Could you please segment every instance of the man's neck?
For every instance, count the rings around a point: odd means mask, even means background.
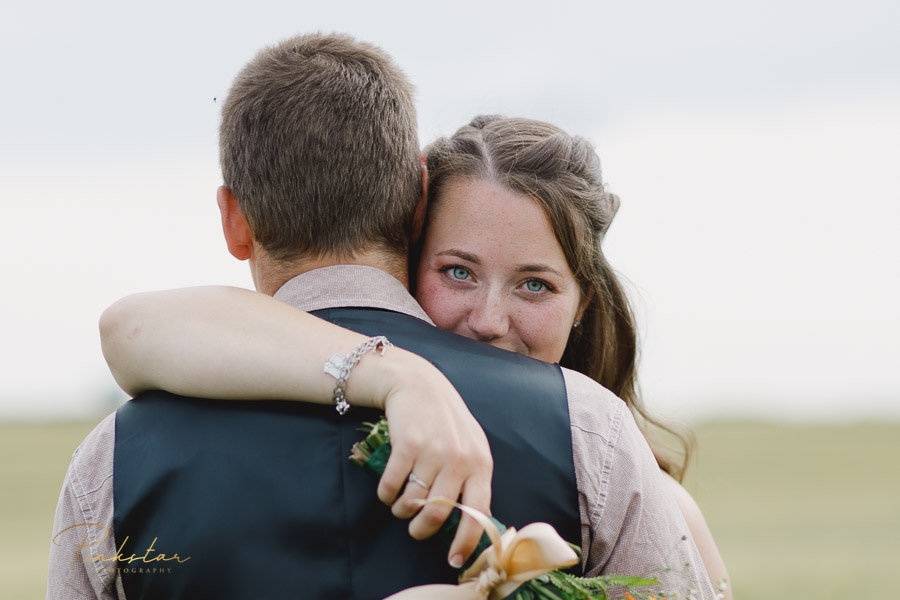
[[[274,295],[286,282],[300,274],[319,268],[341,265],[356,265],[372,267],[383,271],[399,280],[404,286],[408,287],[407,265],[405,257],[401,257],[381,251],[373,251],[350,256],[325,257],[310,259],[300,259],[286,263],[276,262],[265,256],[258,256],[255,261],[251,261],[251,270],[255,286],[259,292],[269,295]]]

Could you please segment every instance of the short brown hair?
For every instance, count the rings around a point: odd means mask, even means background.
[[[420,188],[419,152],[411,84],[389,56],[377,47],[340,34],[309,34],[290,38],[261,51],[238,73],[223,105],[220,129],[220,160],[224,182],[234,193],[257,241],[274,259],[285,261],[304,255],[351,255],[374,247],[406,255],[409,229]]]
[[[477,117],[450,137],[438,139],[427,148],[429,220],[440,200],[441,192],[453,179],[468,178],[495,181],[536,201],[548,217],[569,264],[584,293],[591,300],[570,337],[559,364],[587,375],[620,397],[633,413],[650,445],[661,468],[680,481],[690,458],[693,442],[691,436],[675,429],[652,417],[642,403],[637,386],[637,335],[634,317],[626,294],[615,272],[602,251],[602,242],[619,206],[619,198],[609,192],[602,179],[600,160],[589,141],[569,134],[554,125],[537,120],[486,115]],[[658,430],[673,437],[680,450],[673,453],[654,437]]]

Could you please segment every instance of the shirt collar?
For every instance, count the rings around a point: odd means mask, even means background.
[[[350,307],[378,308],[406,314],[434,324],[400,281],[386,272],[376,268],[362,265],[337,265],[314,269],[300,274],[285,282],[273,296],[277,299],[307,312],[327,308]]]

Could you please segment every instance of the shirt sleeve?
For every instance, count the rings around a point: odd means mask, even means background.
[[[595,540],[604,573],[655,576],[659,581],[659,591],[675,597],[714,599],[716,595],[684,517],[664,481],[664,476],[629,411],[623,408],[621,434],[614,450],[607,497],[597,523],[597,536]]]
[[[51,534],[46,600],[125,600],[116,590],[115,545],[112,530],[112,437],[114,430],[114,416],[112,415],[95,428],[73,454],[62,485],[55,513]]]
[[[668,596],[714,600],[716,595],[696,546],[674,497],[669,492],[652,452],[624,402],[592,380],[581,374],[568,371],[565,375],[568,388],[573,439],[573,453],[582,507],[583,536],[587,550],[584,565],[585,576],[609,574],[655,577],[659,581],[656,591]]]

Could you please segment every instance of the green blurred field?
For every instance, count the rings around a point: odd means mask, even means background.
[[[736,595],[739,599],[810,598],[815,600],[880,598],[896,595],[895,575],[900,563],[900,424],[804,427],[749,423],[714,423],[697,429],[699,451],[687,484],[704,511],[730,570]],[[51,425],[0,425],[0,588],[2,600],[30,600],[44,597],[47,553],[53,513],[60,483],[72,451],[93,423]]]

